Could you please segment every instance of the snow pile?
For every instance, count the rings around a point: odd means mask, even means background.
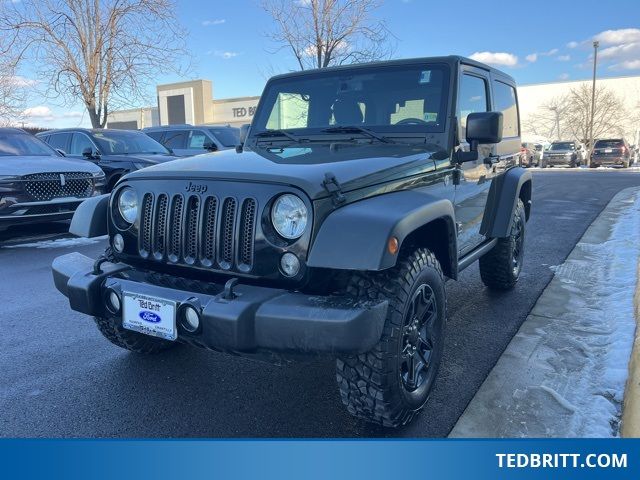
[[[4,248],[26,248],[49,249],[75,247],[80,247],[99,243],[107,239],[109,236],[100,236],[102,237],[86,238],[80,237],[64,238],[52,240],[44,240],[36,242],[4,246]]]
[[[618,437],[626,379],[636,326],[634,303],[640,247],[640,188],[623,190],[615,197],[591,226],[563,264],[552,268],[556,274],[452,431],[450,436],[467,437]]]
[[[566,436],[581,436],[592,437],[617,436],[625,385],[636,326],[634,311],[634,297],[637,281],[638,259],[640,255],[640,195],[636,194],[619,202],[620,216],[610,229],[609,238],[602,243],[592,243],[588,235],[576,245],[576,255],[572,254],[566,262],[555,270],[556,279],[564,284],[565,290],[569,293],[566,304],[567,312],[550,333],[568,341],[562,353],[563,362],[557,369],[560,382],[571,386],[571,391],[565,393],[564,399],[576,407],[566,432]]]

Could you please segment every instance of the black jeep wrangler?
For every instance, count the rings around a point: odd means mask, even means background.
[[[110,246],[96,261],[74,252],[53,261],[54,284],[68,298],[72,309],[94,317],[99,331],[115,345],[138,353],[156,353],[181,342],[233,354],[279,362],[322,353],[336,357],[337,380],[343,402],[351,414],[389,427],[405,424],[424,406],[441,362],[446,312],[445,279],[456,279],[462,270],[479,259],[481,279],[490,289],[512,289],[522,269],[525,229],[531,208],[531,174],[517,166],[521,145],[517,96],[513,78],[465,57],[438,57],[366,64],[287,74],[268,80],[251,127],[245,129],[237,149],[220,153],[213,162],[205,155],[173,161],[130,173],[118,183],[111,194],[83,202],[72,220],[71,233],[90,237],[108,234]]]

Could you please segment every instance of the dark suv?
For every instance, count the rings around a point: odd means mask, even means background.
[[[336,356],[337,379],[343,403],[356,416],[391,427],[405,424],[423,407],[434,382],[442,357],[446,310],[445,278],[457,279],[461,271],[479,260],[481,280],[491,289],[506,290],[515,286],[522,268],[526,222],[531,212],[532,173],[518,166],[521,144],[516,86],[512,77],[480,63],[462,57],[435,57],[328,68],[273,77],[267,84],[242,148],[216,154],[216,162],[203,154],[128,174],[110,195],[84,203],[74,218],[71,232],[84,236],[109,235],[109,249],[97,260],[75,253],[58,257],[53,264],[54,285],[68,298],[72,309],[93,316],[100,332],[116,346],[142,353],[156,353],[180,342],[219,351],[277,362],[318,354]]]
[[[591,156],[590,167],[592,168],[596,168],[600,166],[620,166],[627,169],[631,163],[631,154],[629,146],[625,139],[619,138],[617,139],[600,139],[595,142],[593,152]]]
[[[92,129],[77,128],[54,130],[40,133],[36,135],[53,147],[63,152],[68,157],[89,160],[96,164],[105,172],[107,180],[107,192],[111,191],[119,179],[127,173],[160,163],[176,159],[168,149],[140,131],[109,129]]]
[[[239,144],[239,129],[228,125],[226,126],[204,125],[199,126],[183,125],[171,125],[167,126],[143,128],[143,132],[173,151],[174,155],[183,156],[189,156],[234,148]]]
[[[583,147],[574,141],[556,141],[551,143],[550,147],[545,151],[541,162],[543,168],[557,166],[577,167],[581,165],[580,153]]]
[[[103,193],[105,182],[105,174],[97,167],[89,163],[67,158],[40,140],[22,130],[13,128],[0,128],[0,231],[16,225],[39,223],[70,219],[78,205],[86,199]]]

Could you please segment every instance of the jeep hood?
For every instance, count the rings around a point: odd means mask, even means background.
[[[164,179],[203,180],[225,180],[279,184],[301,188],[312,200],[329,196],[322,184],[327,173],[333,174],[344,192],[419,174],[435,169],[435,162],[432,158],[433,153],[441,149],[436,145],[425,144],[409,145],[376,143],[364,145],[350,144],[317,144],[271,148],[258,148],[238,153],[233,149],[213,154],[205,154],[156,165],[126,175],[127,180],[160,178]]]

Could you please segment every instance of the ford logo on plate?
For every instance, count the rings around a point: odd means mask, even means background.
[[[139,314],[140,318],[145,321],[152,323],[158,323],[161,321],[161,317],[155,313],[150,311],[140,311]]]

